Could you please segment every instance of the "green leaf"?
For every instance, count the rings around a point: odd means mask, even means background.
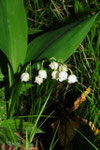
[[[0,145],[5,144],[10,145],[14,145],[14,142],[12,137],[11,136],[9,129],[4,127],[5,128],[0,128]],[[17,137],[14,133],[14,135],[16,142],[17,146],[20,145],[21,145],[21,141],[20,141],[19,137]]]
[[[4,76],[1,71],[1,67],[0,69],[0,81],[3,81]]]
[[[36,38],[29,44],[27,53],[26,58],[26,62],[30,61],[31,60],[37,59],[37,60],[41,59],[45,57],[47,58],[54,57],[57,59],[60,59],[65,60],[74,53],[76,49],[77,49],[79,45],[83,40],[89,31],[95,20],[97,15],[94,16],[86,20],[81,22],[77,22],[70,25],[68,25],[59,29],[55,31],[49,32],[39,36],[39,37]]]
[[[34,124],[29,122],[25,122],[22,120],[18,119],[12,120],[14,119],[7,119],[9,120],[0,121],[0,144],[4,144],[3,143],[10,145],[14,145],[14,142],[9,129],[8,126],[9,124],[9,126],[12,131],[16,141],[17,145],[20,145],[21,143],[20,139],[14,134],[17,132],[25,135],[26,133],[26,129],[28,133],[28,135],[30,134],[32,129],[33,129],[34,125]],[[37,128],[36,130],[36,134],[40,133],[44,133],[43,131]]]
[[[21,65],[23,65],[26,54],[27,48],[27,21],[25,12],[24,7],[23,0],[0,0],[0,48],[4,53],[10,62],[12,66],[14,72],[17,72],[18,67]]]
[[[81,3],[77,0],[75,0],[74,7],[75,14],[80,13],[81,13],[85,10],[84,9]]]
[[[26,134],[26,128],[29,135],[30,134],[32,129],[34,126],[34,124],[29,122],[26,122],[21,119],[14,119],[16,120],[12,119],[7,119],[9,120],[0,121],[0,128],[8,128],[7,123],[8,123],[11,129],[15,132],[18,131],[16,132],[21,132],[22,134]],[[39,133],[43,133],[45,132],[37,128],[36,130],[36,134]]]
[[[6,107],[7,103],[5,100],[5,88],[3,87],[4,88],[0,88],[0,120],[3,120],[1,119],[6,118],[7,114],[7,105]],[[1,83],[0,82],[0,84],[1,84]]]
[[[19,95],[23,94],[24,93],[29,89],[33,87],[34,85],[30,83],[23,83],[20,90],[20,94]]]

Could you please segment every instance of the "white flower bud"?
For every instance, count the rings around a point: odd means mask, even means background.
[[[53,71],[51,75],[52,75],[52,79],[54,79],[58,80],[58,76],[59,72],[57,71]]]
[[[40,77],[41,78],[46,79],[47,77],[47,72],[44,70],[39,70],[38,74]]]
[[[68,82],[69,84],[74,83],[78,81],[76,76],[73,74],[74,75],[69,75],[68,80]]]
[[[42,82],[43,84],[43,78],[39,77],[41,76],[37,76],[36,75],[35,80],[34,82],[40,85],[41,85]]]
[[[59,71],[68,71],[67,67],[64,63],[64,65],[60,65],[59,67]]]
[[[29,81],[29,73],[26,72],[22,73],[22,74],[20,78],[22,82],[24,81],[25,82]]]
[[[50,63],[49,67],[53,70],[57,70],[58,66],[58,63],[54,61]]]
[[[40,64],[38,62],[37,67],[38,71],[40,68]]]
[[[58,76],[58,80],[61,82],[67,79],[68,75],[67,72],[63,71],[61,71]]]

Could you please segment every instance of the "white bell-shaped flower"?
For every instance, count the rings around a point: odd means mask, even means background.
[[[61,71],[60,73],[59,71],[58,80],[61,82],[67,79],[68,75],[67,72],[63,71]]]
[[[43,78],[39,77],[41,76],[37,76],[36,75],[35,80],[34,82],[40,85],[43,83]]]
[[[23,74],[22,72],[21,78],[20,78],[22,82],[24,81],[25,82],[29,81],[29,73],[25,72]]]
[[[68,80],[69,85],[70,84],[74,83],[78,81],[76,76],[73,74],[71,75],[69,75]]]
[[[58,66],[58,63],[54,61],[50,63],[49,67],[53,70],[57,70]]]
[[[39,70],[38,74],[40,78],[46,79],[47,77],[47,72],[44,70]]]
[[[52,79],[54,79],[58,80],[58,76],[59,72],[56,70],[54,71],[53,71],[51,75],[52,75]]]
[[[68,71],[67,65],[63,64],[64,65],[59,65],[59,71]]]

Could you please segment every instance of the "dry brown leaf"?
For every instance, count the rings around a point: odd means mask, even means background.
[[[91,87],[87,88],[85,92],[81,94],[82,95],[78,98],[77,99],[74,103],[74,106],[69,110],[69,114],[70,114],[74,111],[77,110],[81,103],[86,100],[86,95],[87,95],[91,92],[91,88],[89,88]]]
[[[99,129],[95,127],[93,123],[91,121],[87,122],[89,121],[83,118],[81,119],[82,123],[83,123],[87,125],[88,124],[91,129],[91,130],[94,134],[96,137],[97,133],[98,135]]]
[[[19,137],[22,143],[24,144],[25,140],[20,134],[21,133],[15,132],[14,134]]]
[[[58,137],[60,141],[62,146],[64,146],[64,149],[70,150],[70,143],[73,139],[76,133],[76,130],[75,132],[74,128],[79,129],[81,124],[88,125],[91,129],[91,130],[94,134],[96,137],[97,133],[98,135],[99,129],[97,129],[91,121],[85,120],[87,119],[76,117],[78,118],[74,118],[74,120],[70,119],[67,120],[65,124],[61,124],[61,123],[59,124],[58,133]],[[56,121],[51,125],[53,129],[53,131],[55,130],[59,122],[59,120]]]
[[[62,146],[67,146],[67,150],[69,146],[71,141],[73,138],[75,134],[75,130],[74,132],[73,128],[79,128],[79,124],[80,126],[79,122],[77,122],[71,119],[68,119],[65,124],[61,124],[60,122],[58,129],[58,136]],[[58,124],[59,120],[58,120],[53,123],[51,125],[53,129],[53,131],[54,131]]]
[[[77,128],[79,128],[79,122],[77,122],[71,119],[68,120],[68,122],[67,120],[65,125],[61,125],[61,123],[58,130],[58,136],[61,142],[61,145],[64,146],[66,142],[66,145],[69,145],[73,138],[75,134],[75,131],[72,129]]]

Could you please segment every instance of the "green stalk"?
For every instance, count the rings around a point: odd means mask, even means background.
[[[42,108],[36,120],[30,135],[29,142],[27,144],[28,148],[27,149],[29,150],[30,146],[30,144],[35,135],[37,128],[36,128],[39,120],[45,108],[50,97],[53,89],[51,89],[51,90]]]
[[[35,122],[33,129],[31,133],[30,140],[29,138],[30,144],[35,134],[37,124],[46,106],[51,94],[52,90],[51,91],[48,96],[39,114]]]
[[[10,96],[9,103],[9,110],[8,108],[9,114],[8,113],[10,119],[11,118],[12,118],[15,112],[16,101],[18,104],[19,93],[22,85],[23,84],[18,82],[14,87],[12,90],[12,92]]]
[[[11,93],[10,92],[10,90],[13,84],[13,82],[14,78],[12,69],[9,63],[8,65],[8,76],[9,84],[9,88],[8,93]],[[9,111],[12,101],[12,100],[13,99],[9,98],[8,108],[8,112]],[[11,95],[9,94],[8,94],[8,96]]]
[[[13,71],[10,64],[8,64],[8,73],[9,85],[9,89],[12,87],[14,79]]]
[[[56,135],[59,127],[60,122],[58,124],[54,134],[53,139],[52,139],[51,144],[49,150],[52,150],[55,145],[58,142],[59,139],[58,139],[55,141]],[[55,142],[54,141],[55,141]]]

